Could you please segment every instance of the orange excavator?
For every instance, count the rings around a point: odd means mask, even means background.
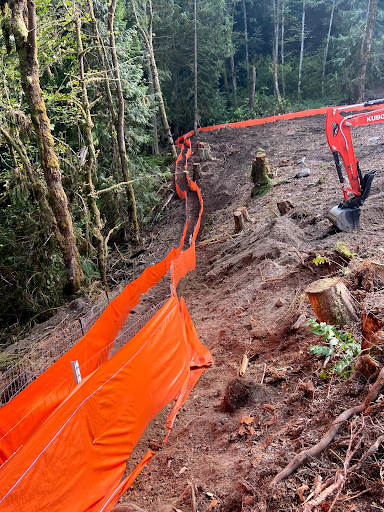
[[[326,134],[328,143],[333,155],[339,179],[342,186],[344,201],[330,210],[328,214],[329,220],[342,231],[350,231],[359,230],[360,208],[370,194],[372,181],[377,170],[371,170],[363,175],[358,160],[355,156],[350,127],[374,124],[384,122],[384,107],[371,111],[346,116],[342,116],[343,107],[330,107],[326,116]],[[362,104],[352,105],[358,110],[364,107],[372,107],[376,105],[384,104],[384,99],[371,100]],[[343,172],[342,163],[347,177],[346,181]],[[352,110],[350,105],[347,110]]]

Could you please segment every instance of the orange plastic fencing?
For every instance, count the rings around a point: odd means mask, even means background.
[[[141,295],[157,284],[169,270],[171,263],[181,252],[187,225],[181,243],[178,249],[173,248],[164,260],[154,266],[146,268],[142,274],[134,281],[128,284],[119,296],[110,303],[100,318],[79,342],[37,379],[28,386],[13,399],[0,409],[0,462],[2,463],[20,448],[73,390],[76,386],[71,367],[71,361],[78,361],[82,377],[86,377],[101,365],[109,357],[109,353],[113,346],[113,342],[124,324],[130,312],[139,302]]]
[[[205,367],[211,363],[209,352],[201,345],[191,326],[191,321],[183,301],[180,303],[174,294],[161,309],[132,340],[95,372],[82,381],[71,394],[14,457],[7,462],[1,470],[0,510],[47,511],[53,512],[68,511],[74,512],[110,510],[131,477],[120,483],[126,467],[126,461],[150,420],[168,403],[176,397],[175,412],[185,400],[191,387]],[[172,411],[170,423],[175,415]]]
[[[83,338],[59,360],[0,410],[0,511],[51,512],[58,511],[109,511],[120,496],[132,483],[153,452],[148,452],[135,470],[122,480],[126,467],[126,462],[149,421],[171,400],[176,400],[166,425],[171,430],[176,414],[201,374],[212,362],[210,352],[201,345],[184,301],[177,298],[176,287],[181,278],[196,267],[195,245],[203,211],[203,202],[200,189],[185,173],[189,187],[197,193],[200,203],[200,212],[189,241],[190,247],[182,252],[188,227],[187,219],[179,248],[173,248],[161,262],[145,269],[142,275],[128,285],[116,299],[111,302],[99,319]],[[174,292],[153,318],[127,343],[115,355],[109,357],[117,336],[132,309],[139,303],[141,295],[157,284],[170,271]],[[175,179],[176,191],[185,202],[187,213],[187,193],[181,190],[177,182],[178,169],[184,157],[186,171],[191,150],[192,131],[175,141],[181,150],[176,163]],[[227,125],[235,128],[326,113],[325,108],[242,122]],[[83,381],[76,385],[72,374],[71,361],[78,361]],[[203,132],[221,128],[225,125],[198,129]]]

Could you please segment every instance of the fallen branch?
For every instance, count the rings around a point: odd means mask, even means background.
[[[187,481],[191,489],[191,502],[192,512],[197,512],[197,507],[195,491],[195,487],[193,482],[189,481]]]
[[[229,237],[230,238],[232,239],[242,235],[244,233],[237,233],[235,234],[231,234],[233,235],[227,234],[223,235],[222,237],[205,240],[196,246],[196,248],[218,243],[227,241]]]
[[[294,273],[298,273],[300,271],[296,270],[298,271],[291,271],[278,278],[269,279],[265,280],[265,282],[269,282],[282,280],[289,276],[290,275]]]
[[[306,504],[303,509],[303,512],[311,512],[315,507],[319,505],[326,500],[326,498],[332,494],[341,487],[344,482],[344,476],[342,473],[338,473],[333,484],[328,487],[321,492],[317,497]]]
[[[384,441],[384,435],[381,435],[362,456],[360,460],[352,467],[348,468],[347,473],[349,474],[360,470],[366,460],[376,452]],[[334,483],[336,477],[334,476],[329,479],[323,484],[322,489]]]
[[[108,243],[111,235],[121,227],[121,224],[119,224],[115,226],[110,230],[105,238],[104,242],[105,246],[105,254],[108,254]]]
[[[380,435],[377,439],[365,453],[364,453],[359,462],[352,467],[350,468],[349,472],[353,472],[360,469],[366,460],[377,451],[380,446],[384,441],[384,435]]]
[[[370,389],[363,403],[353,407],[345,411],[336,418],[329,429],[320,441],[320,442],[311,448],[303,451],[296,455],[288,465],[279,473],[275,476],[270,485],[273,486],[289,476],[299,467],[308,460],[321,454],[331,442],[342,425],[352,416],[364,412],[373,401],[377,399],[384,383],[384,367],[380,372],[376,381]]]

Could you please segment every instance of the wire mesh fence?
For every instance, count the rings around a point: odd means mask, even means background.
[[[84,315],[76,322],[64,327],[60,324],[52,330],[48,338],[43,341],[38,342],[35,347],[4,372],[0,376],[0,406],[4,405],[9,401],[46,370],[83,337],[89,330],[97,320],[108,305],[110,301],[119,295],[128,282],[122,283],[118,286],[108,295],[107,294]]]
[[[37,403],[31,410],[26,406],[25,411],[17,421],[0,439],[0,467],[13,455],[17,452],[20,448],[48,417],[59,404],[72,392],[76,385],[71,366],[69,364],[67,369],[59,375],[56,375],[54,380],[50,385],[52,391],[46,396],[42,396],[40,401],[36,398]],[[115,340],[94,355],[80,366],[80,373],[84,377],[101,366],[137,334],[160,309],[166,303],[170,296],[169,294],[163,301],[151,306],[149,310],[134,322],[130,323],[130,316]],[[4,391],[10,396],[19,392],[53,363],[72,346],[70,341],[62,339],[62,343],[52,347],[34,361],[25,362],[25,367],[19,374],[19,381],[17,385],[15,379],[9,383]],[[96,317],[91,315],[87,318],[93,319]],[[90,328],[89,322],[85,328]],[[9,421],[15,422],[15,418]]]

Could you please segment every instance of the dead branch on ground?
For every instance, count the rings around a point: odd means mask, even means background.
[[[317,497],[306,504],[303,509],[303,512],[310,512],[317,506],[324,502],[328,496],[329,496],[343,485],[345,478],[342,472],[339,472],[336,476],[334,483],[322,491]]]
[[[364,417],[362,418],[361,427],[357,430],[354,429],[355,419],[351,425],[351,433],[348,447],[343,467],[343,474],[339,471],[337,472],[333,483],[326,482],[323,487],[323,490],[312,500],[307,502],[304,507],[303,512],[311,512],[316,507],[325,501],[325,499],[336,491],[338,491],[328,511],[331,512],[331,511],[336,503],[339,496],[343,489],[347,479],[347,474],[350,462],[355,453],[359,450],[362,442],[362,438],[361,434],[364,427]],[[357,443],[352,450],[352,446],[357,438]],[[319,484],[315,485],[319,491]]]
[[[303,451],[296,455],[288,465],[279,473],[275,476],[270,485],[273,486],[280,482],[289,476],[299,467],[309,459],[317,456],[324,451],[331,442],[342,425],[351,417],[357,414],[364,412],[373,401],[377,399],[384,384],[384,367],[380,372],[376,381],[370,389],[363,403],[359,405],[350,408],[338,416],[333,422],[331,426],[321,440],[316,445],[309,449]]]

